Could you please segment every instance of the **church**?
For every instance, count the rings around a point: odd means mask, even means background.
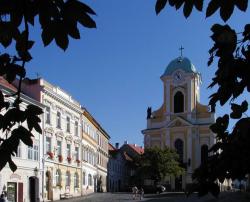
[[[200,103],[200,96],[201,74],[197,71],[195,67],[188,58],[181,56],[169,62],[164,73],[160,78],[163,83],[163,103],[161,107],[155,111],[151,111],[151,108],[148,108],[147,123],[147,128],[142,131],[144,138],[144,148],[157,147],[163,148],[166,146],[177,151],[181,162],[185,167],[185,173],[181,176],[177,177],[171,176],[167,177],[163,184],[167,184],[171,189],[176,191],[185,190],[186,186],[192,182],[192,174],[195,170],[207,156],[207,151],[215,142],[215,136],[209,128],[210,125],[215,122],[215,114],[210,111],[209,107]]]

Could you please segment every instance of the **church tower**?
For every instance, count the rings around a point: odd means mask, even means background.
[[[208,106],[200,104],[200,94],[201,76],[189,59],[181,56],[169,62],[161,78],[164,87],[163,98],[163,103],[161,107],[151,113],[151,108],[148,109],[147,124],[147,128],[142,131],[144,138],[144,144],[145,148],[156,147],[162,148],[166,146],[177,151],[181,161],[185,167],[186,171],[184,175],[176,178],[170,175],[163,184],[169,183],[172,190],[184,190],[187,184],[192,182],[191,176],[195,168],[197,168],[206,157],[207,151],[215,142],[215,135],[210,131],[209,127],[215,120],[214,113],[210,112]]]

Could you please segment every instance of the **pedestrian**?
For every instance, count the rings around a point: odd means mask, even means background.
[[[0,202],[6,202],[4,194],[1,194],[0,197]]]
[[[144,191],[142,187],[141,187],[139,191],[139,192],[140,199],[141,201],[144,196]]]
[[[132,187],[133,200],[135,200],[137,198],[138,188],[135,186]]]

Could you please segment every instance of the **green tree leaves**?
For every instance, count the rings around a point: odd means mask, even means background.
[[[137,171],[137,175],[141,177],[143,179],[151,179],[156,181],[157,182],[169,175],[171,175],[178,176],[182,174],[184,170],[180,165],[179,161],[178,160],[178,154],[174,151],[166,147],[163,149],[156,147],[152,148],[147,148],[139,161],[139,165]]]
[[[206,17],[209,17],[213,15],[216,11],[220,9],[220,15],[223,20],[226,21],[230,18],[234,10],[235,6],[242,11],[246,11],[246,10],[248,6],[248,0],[210,0],[206,10]],[[202,11],[203,7],[203,4],[204,0],[191,0],[193,1],[187,0],[169,0],[170,5],[175,7],[177,11],[184,3],[183,12],[183,13],[186,18],[190,16],[191,13],[194,5],[198,11]],[[166,5],[168,1],[166,0],[157,0],[155,8],[156,14],[159,14]]]
[[[96,28],[96,24],[94,20],[89,15],[95,15],[95,13],[90,7],[83,3],[79,1],[75,0],[69,0],[65,2],[63,1],[57,1],[54,3],[50,0],[46,0],[41,3],[39,13],[39,20],[42,27],[42,39],[45,46],[49,45],[54,38],[57,45],[64,50],[66,50],[68,46],[69,41],[68,36],[70,36],[75,39],[80,39],[80,33],[76,23],[80,23],[83,26],[89,28]]]
[[[187,0],[170,0],[169,1],[170,6],[172,6],[176,8],[177,11],[184,3],[183,11],[184,15],[186,18],[190,16],[191,13],[194,6],[198,11],[202,11],[203,4],[203,0],[191,0],[193,1]],[[168,1],[168,0],[158,0],[156,1],[155,10],[157,15],[163,10],[166,5]]]

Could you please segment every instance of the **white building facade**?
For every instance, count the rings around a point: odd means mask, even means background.
[[[54,86],[43,79],[37,79],[35,80],[26,80],[24,83],[23,91],[27,94],[45,105],[45,109],[43,125],[43,147],[41,151],[43,155],[42,161],[44,170],[43,175],[43,200],[58,200],[62,198],[81,196],[82,192],[81,187],[81,167],[82,163],[81,158],[81,105],[76,101],[67,93],[58,87]]]
[[[42,135],[38,133],[33,129],[32,134],[34,135],[33,140],[33,147],[29,147],[21,141],[19,145],[17,155],[12,158],[17,166],[17,170],[13,173],[7,163],[0,173],[0,192],[5,191],[7,192],[7,197],[9,202],[33,202],[30,198],[30,189],[33,185],[31,182],[31,178],[37,178],[39,179],[38,183],[35,188],[39,192],[38,196],[42,201],[42,193],[41,189],[42,185],[42,175],[43,171],[42,160],[42,155],[41,150],[43,146]],[[0,88],[4,95],[9,95],[18,91],[13,85],[9,84],[1,76],[0,81]],[[25,110],[28,104],[32,104],[44,109],[44,107],[42,104],[31,98],[22,94],[20,99],[23,101],[20,105],[20,110]],[[14,101],[14,97],[10,97],[5,99],[11,103],[15,102]],[[27,129],[27,123],[21,124]],[[39,119],[43,120],[42,115]],[[0,137],[4,136],[1,132]]]

